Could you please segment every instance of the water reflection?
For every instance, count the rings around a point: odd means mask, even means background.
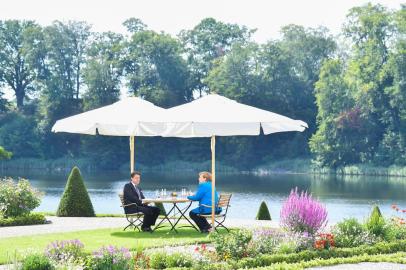
[[[397,178],[362,176],[342,177],[321,175],[268,175],[264,176],[240,174],[236,175],[227,175],[217,174],[217,189],[221,192],[233,192],[232,205],[229,216],[253,219],[261,201],[265,200],[269,207],[273,220],[279,220],[279,214],[282,202],[289,193],[291,189],[297,187],[301,190],[307,190],[326,204],[329,212],[329,220],[333,222],[350,217],[365,218],[368,214],[372,205],[376,203],[380,205],[382,212],[388,216],[393,214],[390,208],[391,203],[397,203],[402,207],[406,208],[406,178]],[[84,173],[83,176],[91,198],[97,213],[122,213],[117,194],[121,191],[128,178],[126,173],[108,173],[92,174]],[[42,203],[38,209],[40,211],[55,211],[57,207],[66,182],[67,174],[49,174],[43,175],[33,172],[9,173],[7,175],[15,177],[21,176],[29,179],[33,185],[45,193]],[[142,177],[142,187],[146,196],[155,196],[155,189],[165,188],[169,191],[174,190],[180,190],[184,188],[194,190],[197,184],[197,174],[183,173],[145,173]]]

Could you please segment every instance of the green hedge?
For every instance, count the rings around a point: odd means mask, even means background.
[[[319,267],[335,265],[344,264],[354,264],[364,262],[389,262],[393,263],[406,264],[405,252],[400,252],[402,253],[388,254],[366,255],[362,255],[345,258],[334,258],[323,260],[325,259],[317,259],[310,261],[291,264],[285,263],[279,263],[266,267],[252,268],[250,269],[263,270],[300,270],[312,267]]]
[[[364,262],[389,262],[393,263],[406,264],[406,255],[403,251],[399,253],[391,254],[363,255],[356,256],[345,258],[316,259],[309,261],[290,264],[285,262],[277,263],[269,266],[263,267],[249,268],[247,269],[264,270],[300,270],[305,269],[311,267],[318,267],[335,265],[342,264],[352,264]],[[213,263],[208,265],[207,269],[214,270],[228,270],[237,269],[230,266],[226,266],[221,263]],[[189,269],[198,270],[193,268],[179,267],[172,268],[168,268],[165,270],[191,270]],[[198,269],[201,270],[207,270],[205,269]]]
[[[389,243],[383,242],[378,243],[372,246],[361,246],[354,248],[337,248],[330,250],[323,250],[319,251],[315,250],[306,250],[301,252],[288,254],[268,254],[260,255],[255,258],[245,258],[237,262],[232,263],[235,268],[249,268],[267,266],[278,263],[295,263],[303,261],[310,261],[316,259],[344,258],[366,254],[368,255],[385,254],[393,253],[402,251],[406,252],[406,239],[401,241]]]
[[[38,224],[44,224],[46,223],[46,219],[44,215],[39,213],[31,213],[31,214],[23,216],[21,216],[13,218],[0,218],[0,227],[11,226],[33,225]]]

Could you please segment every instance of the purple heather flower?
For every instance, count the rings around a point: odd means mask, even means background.
[[[305,232],[309,234],[314,234],[318,231],[326,226],[327,222],[327,212],[326,208],[309,194],[303,191],[299,194],[296,187],[296,189],[292,190],[289,196],[282,206],[281,213],[281,225],[286,228],[292,231],[297,232]]]

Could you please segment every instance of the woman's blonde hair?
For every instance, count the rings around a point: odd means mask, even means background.
[[[204,171],[202,172],[201,173],[200,171],[199,176],[201,176],[207,180],[205,181],[210,181],[212,180],[212,176],[210,172]]]

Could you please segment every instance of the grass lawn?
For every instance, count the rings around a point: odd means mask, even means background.
[[[48,234],[29,236],[25,236],[0,239],[0,264],[4,264],[12,260],[16,254],[24,254],[28,251],[37,252],[43,252],[46,246],[51,242],[57,240],[65,240],[78,239],[84,244],[86,252],[91,252],[104,245],[113,245],[126,248],[135,249],[139,246],[146,247],[156,247],[168,245],[186,244],[200,242],[208,242],[208,236],[189,228],[177,229],[179,233],[171,232],[165,228],[160,229],[153,233],[141,232],[131,230],[123,231],[122,228],[116,228],[114,229],[102,229],[82,231],[62,233]]]

